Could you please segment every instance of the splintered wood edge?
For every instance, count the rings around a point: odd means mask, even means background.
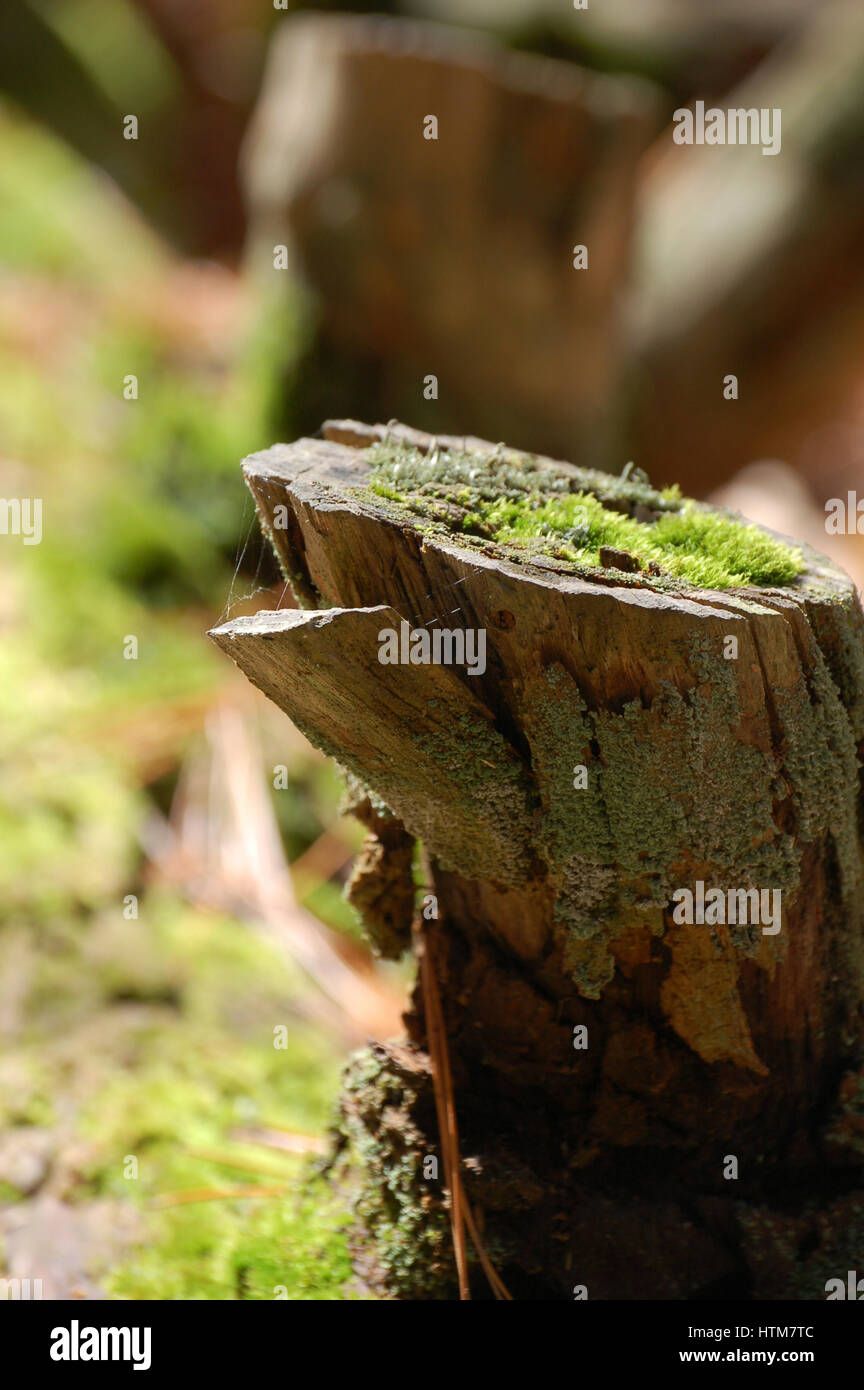
[[[443,861],[468,872],[484,865],[489,874],[519,882],[527,875],[530,856],[531,790],[521,759],[496,727],[492,712],[451,667],[438,664],[382,664],[378,639],[382,628],[400,629],[400,615],[386,604],[353,609],[267,611],[233,619],[211,630],[208,636],[234,661],[252,683],[290,717],[310,740],[365,781],[371,775],[377,789],[411,833],[424,840]]]

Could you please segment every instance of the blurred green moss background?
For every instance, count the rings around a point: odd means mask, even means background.
[[[119,1204],[133,1216],[119,1249],[84,1221],[85,1251],[57,1280],[58,1296],[99,1291],[118,1298],[330,1298],[347,1296],[346,1211],[313,1173],[309,1158],[231,1137],[245,1125],[321,1137],[328,1121],[345,1046],[303,1006],[311,985],[274,947],[232,916],[188,904],[182,892],[148,880],[142,832],[152,812],[169,807],[182,766],[231,677],[203,635],[233,596],[253,591],[257,533],[237,465],[244,454],[273,441],[275,380],[266,324],[254,323],[239,276],[217,264],[182,261],[88,163],[10,105],[0,109],[0,429],[3,494],[40,496],[44,505],[44,541],[30,548],[8,537],[0,553],[0,1233],[6,1233],[6,1270],[14,1273],[29,1218],[50,1202],[75,1215]],[[293,751],[289,788],[271,794],[287,855],[292,862],[328,831],[344,838],[346,860],[357,837],[335,819],[340,789],[336,773],[308,747]],[[310,875],[303,896],[335,929],[357,931],[338,878]],[[274,1019],[288,1025],[288,1047],[273,1048]],[[138,660],[123,660],[123,640],[138,637]],[[138,378],[138,399],[123,399],[124,377]],[[123,917],[128,894],[138,896],[138,919]],[[272,1187],[276,1196],[245,1195],[252,1184]],[[124,1176],[127,1156],[137,1157],[137,1179]]]

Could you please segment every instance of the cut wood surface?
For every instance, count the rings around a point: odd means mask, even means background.
[[[264,527],[306,611],[267,612],[221,624],[211,636],[261,689],[368,791],[371,833],[389,817],[422,842],[438,915],[432,922],[470,1200],[484,1215],[513,1295],[566,1297],[570,1283],[587,1283],[592,1297],[685,1297],[726,1280],[748,1289],[732,1200],[768,1201],[772,1182],[822,1182],[815,1121],[858,1058],[862,1017],[862,937],[859,751],[864,734],[863,619],[851,581],[813,551],[791,584],[710,591],[648,572],[576,566],[538,552],[454,532],[371,490],[368,446],[378,440],[493,456],[493,445],[343,421],[327,423],[320,437],[266,450],[243,465]],[[454,1274],[432,1197],[418,1197],[423,1152],[437,1150],[420,998],[407,1018],[409,1049],[379,1049],[345,1082],[345,1127],[369,1169],[370,1194],[389,1178],[388,1194],[361,1203],[368,1233],[386,1244],[396,1206],[416,1239],[407,1263],[365,1255],[367,1278],[394,1297],[450,1296]],[[379,662],[380,635],[405,621],[413,630],[443,628],[486,633],[486,668]],[[674,894],[716,890],[780,894],[777,922],[676,921]],[[639,1264],[589,1233],[600,1218],[635,1249],[650,1237],[663,1249]],[[558,464],[572,489],[603,486],[598,477]],[[784,1271],[785,1296],[823,1297],[796,1291],[800,1270]],[[399,1136],[381,1129],[381,1108],[400,1115]],[[737,1154],[741,1179],[724,1182],[723,1160]]]

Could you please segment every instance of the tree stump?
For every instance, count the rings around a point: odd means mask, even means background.
[[[381,951],[394,956],[409,943],[414,904],[412,840],[422,843],[421,920],[440,994],[460,1132],[463,1180],[489,1256],[514,1298],[824,1297],[825,1273],[864,1232],[861,1154],[862,923],[859,755],[864,734],[864,621],[852,583],[825,559],[633,477],[615,478],[471,440],[435,439],[411,430],[332,421],[314,438],[252,456],[243,466],[262,524],[304,609],[261,613],[222,624],[211,637],[311,740],[345,767],[368,837],[351,893]],[[423,997],[415,991],[402,1041],[374,1044],[349,1065],[342,1098],[342,1130],[360,1170],[358,1269],[385,1297],[453,1298],[456,1285],[440,1154]],[[470,1267],[474,1297],[489,1296],[480,1265]]]
[[[288,388],[292,423],[300,430],[317,429],[321,409],[349,414],[361,409],[411,414],[431,428],[497,430],[519,444],[590,456],[609,451],[621,418],[616,404],[626,364],[623,324],[638,162],[659,125],[657,93],[648,83],[506,49],[476,33],[403,19],[314,13],[285,17],[274,37],[242,164],[250,217],[249,262],[268,312],[289,293],[294,313],[297,287],[274,263],[274,247],[285,246],[312,295],[315,330]]]

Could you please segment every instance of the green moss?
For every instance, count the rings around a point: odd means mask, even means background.
[[[617,478],[584,470],[565,470],[510,451],[499,454],[440,452],[429,458],[413,448],[378,445],[367,451],[372,468],[371,490],[417,514],[430,516],[451,531],[483,537],[499,545],[538,551],[583,569],[600,565],[602,547],[627,553],[641,570],[663,574],[703,588],[720,589],[746,585],[783,585],[791,583],[804,567],[802,554],[756,527],[682,499],[677,489],[656,490],[637,477]]]
[[[224,660],[203,639],[202,603],[219,612],[254,521],[250,504],[244,515],[237,458],[270,442],[279,382],[272,345],[286,342],[282,314],[263,319],[248,338],[212,333],[177,310],[176,276],[190,275],[79,157],[27,121],[0,114],[5,153],[0,182],[10,213],[0,230],[4,262],[23,272],[22,301],[0,328],[0,413],[6,459],[18,459],[7,488],[45,499],[45,544],[3,546],[3,630],[0,657],[0,977],[9,982],[13,1033],[0,1054],[0,1130],[49,1130],[51,1192],[64,1203],[106,1202],[125,1217],[132,1207],[145,1241],[102,1287],[121,1298],[271,1298],[281,1284],[290,1298],[339,1297],[349,1275],[344,1207],[318,1183],[309,1183],[301,1160],[234,1141],[233,1131],[250,1122],[320,1134],[328,1121],[342,1056],[338,1039],[309,1021],[309,980],[248,926],[143,887],[140,834],[152,805],[140,783],[165,772],[153,791],[160,805],[224,675]],[[333,772],[323,768],[274,798],[291,860],[332,817],[337,793]],[[152,1202],[168,1193],[204,1187],[228,1189],[228,1197],[155,1211]],[[258,1180],[282,1185],[277,1199],[243,1199],[241,1189]],[[195,1147],[261,1166],[262,1175],[197,1156]],[[214,294],[201,287],[201,304],[229,308],[216,276]],[[139,376],[140,401],[123,399],[124,374]],[[124,634],[139,638],[140,659],[123,660]],[[124,896],[138,895],[139,919],[123,918]],[[123,1177],[125,1155],[139,1158],[138,1181]],[[272,1026],[285,1023],[287,1049],[273,1048]],[[255,583],[239,574],[232,596]],[[0,1202],[18,1195],[6,1182]]]
[[[321,1134],[329,1119],[341,1061],[339,1044],[296,1017],[306,984],[270,943],[226,918],[184,907],[170,895],[142,896],[139,920],[123,922],[115,905],[87,926],[46,927],[37,950],[9,932],[0,933],[0,974],[22,973],[28,984],[21,1002],[27,1023],[14,1051],[0,1059],[0,1128],[71,1126],[55,1135],[65,1154],[62,1199],[70,1204],[104,1200],[137,1210],[142,1239],[102,1283],[117,1298],[272,1299],[283,1285],[289,1298],[339,1298],[350,1275],[345,1227],[351,1212],[334,1194],[308,1177],[304,1159],[237,1140],[236,1129],[252,1124]],[[153,1210],[155,1198],[212,1188],[215,1200]],[[250,1183],[278,1187],[275,1197],[243,1197]],[[274,1048],[272,1027],[288,1024],[287,1048]],[[127,1155],[138,1159],[137,1181],[125,1175]]]
[[[85,728],[89,711],[90,680],[76,681],[41,664],[28,635],[22,640],[0,641],[0,926],[44,925],[53,915],[65,922],[111,898],[119,902],[135,861],[134,835],[141,820],[142,801],[109,754],[79,738],[63,738],[60,730]]]
[[[197,1203],[165,1212],[154,1222],[153,1240],[112,1271],[107,1290],[110,1297],[126,1300],[169,1299],[331,1301],[353,1297],[346,1288],[352,1276],[346,1229],[350,1217],[322,1180],[306,1179],[294,1183],[284,1196],[260,1199],[230,1199]]]

